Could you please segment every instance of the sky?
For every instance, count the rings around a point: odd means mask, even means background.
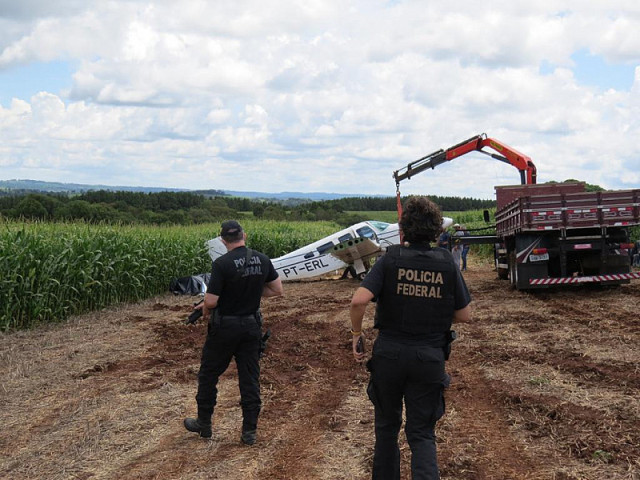
[[[391,174],[420,157],[483,133],[529,156],[538,168],[538,182],[578,179],[610,189],[640,188],[640,3],[635,0],[444,1],[312,0],[180,0],[0,0],[0,180],[23,179],[89,184],[271,192],[324,192],[370,195],[395,195],[396,186]],[[474,151],[401,183],[401,193],[494,198],[494,186],[519,184],[518,169]]]

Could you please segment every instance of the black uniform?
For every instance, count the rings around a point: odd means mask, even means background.
[[[439,479],[436,454],[434,425],[445,412],[443,389],[450,384],[444,366],[451,340],[450,328],[454,311],[466,307],[471,299],[465,283],[448,250],[424,245],[413,245],[409,247],[394,246],[376,263],[360,285],[378,297],[374,328],[379,331],[368,366],[371,372],[368,394],[375,408],[375,430],[376,436],[373,471],[373,479],[395,480],[400,478],[400,453],[398,447],[398,436],[402,421],[403,400],[406,407],[406,436],[412,452],[411,467],[413,479]]]
[[[243,432],[255,430],[261,406],[259,378],[260,371],[259,362],[262,320],[259,310],[264,284],[276,280],[278,276],[268,256],[256,251],[250,251],[245,247],[238,247],[217,259],[213,264],[211,278],[207,292],[219,296],[218,305],[210,321],[208,335],[202,351],[201,367],[198,376],[198,391],[196,396],[199,418],[210,418],[216,403],[218,378],[227,368],[233,356],[236,360],[243,415]]]

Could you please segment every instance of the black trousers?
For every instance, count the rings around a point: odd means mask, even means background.
[[[444,353],[442,348],[419,345],[408,345],[397,340],[379,336],[375,343],[370,363],[371,377],[368,389],[368,394],[375,408],[375,443],[372,479],[377,480],[400,480],[400,452],[398,446],[398,436],[402,422],[403,401],[406,408],[405,433],[412,453],[411,460],[412,480],[440,479],[437,463],[435,435],[435,425],[444,413],[445,408],[443,390],[448,385],[449,379],[444,370]]]
[[[201,364],[198,376],[198,391],[196,397],[199,418],[204,419],[210,418],[217,401],[217,384],[219,378],[226,370],[234,356],[237,367],[243,419],[242,431],[256,430],[261,405],[259,377],[260,373],[259,358],[261,335],[261,327],[253,316],[240,318],[236,317],[230,318],[222,317],[219,325],[209,325],[209,331],[202,351]]]

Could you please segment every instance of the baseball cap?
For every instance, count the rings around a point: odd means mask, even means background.
[[[243,231],[242,227],[237,221],[233,220],[222,222],[221,226],[221,230],[220,234],[222,237],[229,236],[233,236]]]
[[[460,224],[457,223],[452,226],[455,228],[461,227],[460,226]]]

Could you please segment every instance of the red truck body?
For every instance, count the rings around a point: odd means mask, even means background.
[[[499,242],[496,252],[496,262],[499,275],[503,278],[509,278],[514,286],[519,289],[544,288],[552,285],[589,283],[612,284],[628,283],[631,279],[640,278],[640,274],[631,272],[629,250],[632,246],[629,239],[629,226],[640,225],[640,189],[612,191],[586,192],[583,183],[565,183],[561,184],[526,185],[495,187],[498,208],[496,212],[496,232]]]
[[[555,184],[508,187],[496,187],[498,209],[496,215],[496,230],[499,235],[510,235],[524,231],[626,226],[636,225],[640,224],[640,189],[615,191],[585,192],[583,183]]]

